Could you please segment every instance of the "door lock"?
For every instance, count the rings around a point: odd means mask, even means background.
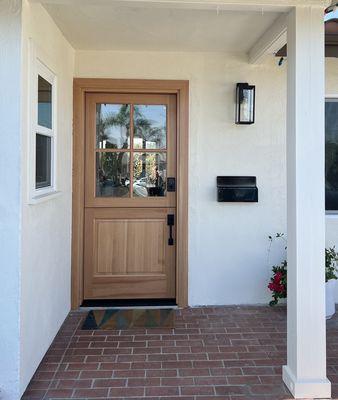
[[[175,192],[176,190],[176,178],[172,177],[168,177],[167,180],[167,191],[170,192]]]

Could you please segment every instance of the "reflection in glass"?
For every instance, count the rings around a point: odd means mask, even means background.
[[[243,96],[241,100],[240,107],[240,109],[241,121],[248,122],[252,121],[253,119],[253,94],[251,90],[243,90]]]
[[[51,129],[52,129],[52,85],[46,80],[39,75],[38,78],[38,125]]]
[[[133,143],[135,149],[166,149],[166,105],[134,105],[134,138]]]
[[[126,104],[118,105],[120,104],[96,104],[96,146],[100,149],[124,149],[129,148],[130,138],[130,106]]]
[[[44,135],[36,134],[36,189],[40,189],[42,188],[51,186],[51,137]]]
[[[162,197],[166,195],[166,153],[152,153],[134,153],[133,168],[133,195],[136,197],[151,197],[158,196]]]
[[[130,156],[128,152],[116,152],[112,153],[108,152],[98,152],[96,155],[96,197],[128,197],[129,193],[130,160]]]
[[[338,210],[338,101],[335,99],[326,100],[325,109],[325,134],[326,138],[325,161],[325,174],[326,204],[326,210],[330,211],[334,211]]]

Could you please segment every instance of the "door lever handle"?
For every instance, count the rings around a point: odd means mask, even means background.
[[[168,244],[169,246],[173,246],[174,244],[173,233],[172,229],[174,225],[175,221],[175,219],[174,214],[168,214],[167,217],[167,224],[169,227],[169,233]]]

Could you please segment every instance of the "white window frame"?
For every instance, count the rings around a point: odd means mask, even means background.
[[[57,168],[57,110],[57,75],[37,56],[35,48],[31,45],[32,57],[30,80],[30,114],[31,120],[30,127],[30,147],[29,166],[30,173],[29,196],[29,202],[32,204],[51,198],[58,193],[57,188],[57,178],[56,174]],[[51,138],[51,166],[51,183],[49,187],[36,188],[36,140],[37,134],[47,136]],[[50,128],[45,127],[38,124],[38,77],[40,76],[52,85],[52,127]]]
[[[325,96],[325,104],[327,101],[334,100],[337,102],[338,102],[338,94],[330,94]],[[338,210],[326,210],[326,206],[325,209],[326,216],[338,217]],[[325,133],[325,144],[326,142],[326,131]]]

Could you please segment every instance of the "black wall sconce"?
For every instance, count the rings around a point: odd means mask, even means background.
[[[251,85],[247,83],[237,83],[236,96],[236,124],[243,125],[247,125],[254,124],[255,120],[255,86]]]

